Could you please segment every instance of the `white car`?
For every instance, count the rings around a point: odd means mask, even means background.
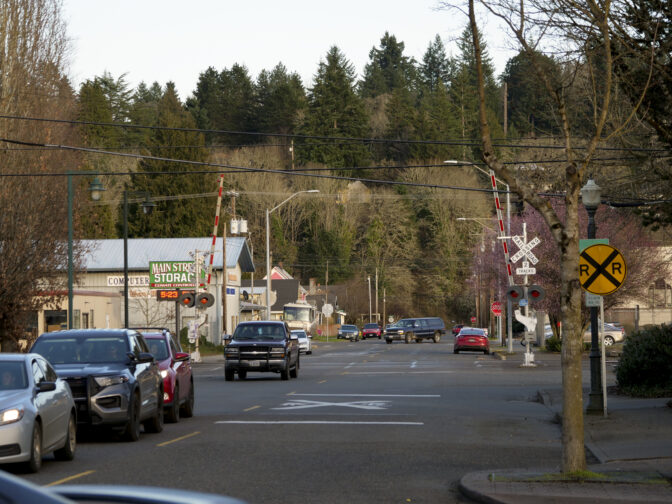
[[[76,447],[76,409],[70,388],[64,380],[58,377],[51,365],[40,355],[34,353],[24,354],[2,353],[0,357],[0,446],[4,447],[0,455],[0,464],[21,462],[25,464],[27,471],[36,472],[41,468],[43,455],[52,452],[57,460],[73,460]]]
[[[306,354],[312,354],[312,347],[311,336],[307,334],[304,330],[292,330],[290,334],[298,336],[299,351]]]

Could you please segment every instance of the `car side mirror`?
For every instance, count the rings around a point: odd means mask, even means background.
[[[155,360],[153,355],[150,353],[144,352],[140,352],[138,356],[137,361],[141,363],[153,362]]]
[[[38,384],[37,385],[37,393],[50,391],[54,391],[56,388],[56,383],[54,382],[43,381]]]
[[[290,340],[294,340],[298,341],[298,335],[294,334],[290,334]]]
[[[175,361],[188,361],[190,358],[190,354],[182,352],[177,352],[175,355]]]

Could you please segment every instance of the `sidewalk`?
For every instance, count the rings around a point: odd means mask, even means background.
[[[559,474],[559,468],[515,469],[491,470],[467,474],[460,480],[460,491],[474,500],[487,503],[612,503],[645,502],[649,504],[672,503],[672,409],[666,405],[670,399],[640,399],[609,395],[607,399],[608,418],[601,415],[585,415],[584,440],[587,449],[599,463],[589,465],[588,470],[606,476],[604,480],[593,480],[581,482],[549,481],[549,476]],[[561,389],[538,391],[544,405],[555,413],[561,414],[562,400]]]

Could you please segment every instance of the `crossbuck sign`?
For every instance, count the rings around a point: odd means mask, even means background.
[[[540,243],[541,241],[537,236],[531,241],[526,244],[520,236],[513,236],[512,238],[514,242],[520,249],[517,253],[511,256],[510,260],[515,263],[521,258],[526,257],[522,264],[522,268],[516,268],[516,274],[521,275],[532,275],[536,274],[536,268],[530,266],[530,262],[535,265],[538,261],[538,258],[532,253],[531,249]]]

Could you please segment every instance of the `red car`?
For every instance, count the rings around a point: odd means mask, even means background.
[[[180,416],[187,417],[193,417],[194,399],[194,387],[190,357],[188,353],[183,352],[179,343],[168,329],[158,328],[137,328],[143,335],[152,354],[159,365],[160,372],[164,382],[164,404],[166,421],[174,423],[178,421]]]
[[[366,339],[370,337],[376,337],[381,340],[382,334],[381,327],[376,323],[368,323],[363,326],[362,333],[362,339]]]
[[[457,336],[462,328],[464,327],[464,324],[457,324],[452,328],[452,332],[454,336]]]
[[[461,351],[482,351],[485,355],[489,354],[489,340],[483,329],[468,327],[463,327],[457,335],[456,335],[454,343],[454,353],[457,354]]]

